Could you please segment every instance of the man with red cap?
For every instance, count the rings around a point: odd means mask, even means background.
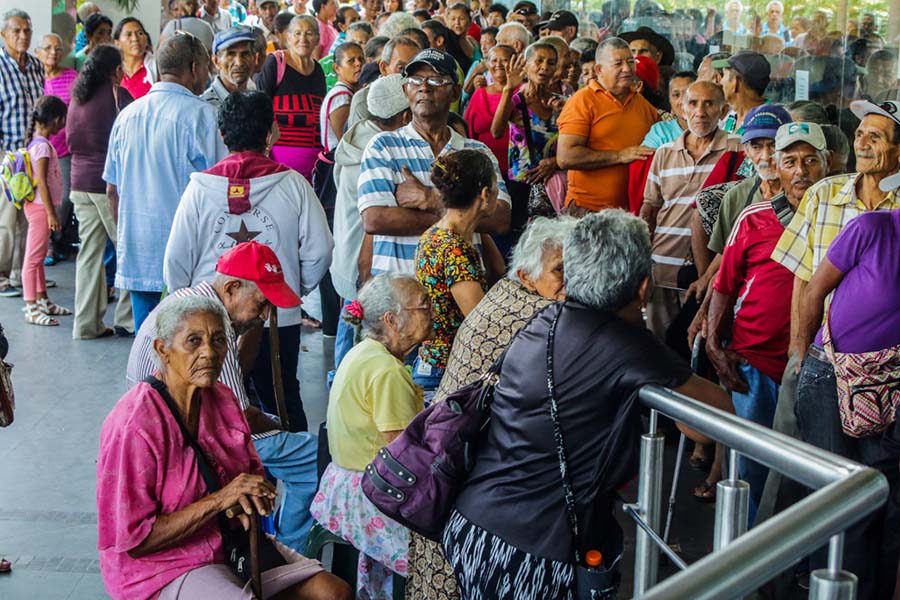
[[[228,350],[219,380],[233,391],[243,410],[252,434],[254,445],[266,468],[285,484],[284,500],[275,517],[276,535],[281,542],[298,551],[304,550],[307,533],[312,523],[309,507],[317,487],[317,436],[306,432],[290,433],[281,430],[280,425],[265,413],[250,404],[243,380],[243,375],[236,337],[253,329],[262,327],[272,306],[284,309],[298,307],[302,301],[287,283],[280,262],[272,249],[261,243],[252,241],[236,245],[217,260],[215,276],[210,281],[177,290],[161,302],[149,315],[136,334],[129,358],[126,375],[126,385],[131,388],[155,371],[153,342],[157,335],[156,314],[172,297],[201,296],[220,301],[230,317],[236,338],[228,339]]]

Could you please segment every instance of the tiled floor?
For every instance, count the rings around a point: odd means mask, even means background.
[[[95,467],[99,430],[105,416],[124,390],[124,372],[131,340],[113,338],[78,342],[71,339],[71,317],[62,317],[62,326],[48,329],[24,324],[21,313],[22,299],[0,299],[0,319],[12,344],[8,361],[15,364],[14,375],[18,405],[14,425],[0,431],[0,555],[14,562],[14,573],[0,576],[0,600],[82,600],[106,598],[97,562],[96,525],[98,517],[95,506]],[[690,498],[690,490],[700,482],[701,475],[686,468],[681,478],[678,509],[673,525],[673,539],[681,544],[689,563],[710,551],[714,505],[699,505]],[[312,427],[324,420],[326,401],[324,374],[332,357],[332,343],[318,333],[303,332],[300,374],[304,403]],[[56,280],[60,287],[50,290],[51,299],[71,308],[74,290],[74,263],[69,261],[47,269],[48,277]],[[621,519],[627,535],[621,599],[631,596],[630,568],[635,526]],[[317,294],[306,300],[305,308],[315,315],[318,308]],[[675,450],[671,445],[667,452],[670,473]],[[662,575],[671,572],[671,567],[662,567]],[[628,490],[625,495],[633,497],[635,490]]]
[[[14,562],[12,575],[0,575],[0,600],[82,600],[106,598],[97,560],[96,543],[95,470],[99,432],[103,419],[124,391],[124,374],[131,340],[114,338],[84,341],[71,340],[71,317],[61,317],[61,326],[44,328],[25,324],[21,314],[22,299],[0,298],[0,322],[5,328],[11,348],[7,361],[15,365],[13,376],[17,400],[14,425],[0,430],[0,555]],[[300,374],[304,403],[311,424],[317,426],[324,418],[326,399],[324,376],[326,361],[334,359],[328,342],[319,333],[303,332]],[[74,291],[74,261],[67,261],[47,269],[47,276],[57,281],[59,287],[49,290],[52,300],[72,308]],[[316,296],[307,300],[306,308],[314,313],[317,308]]]

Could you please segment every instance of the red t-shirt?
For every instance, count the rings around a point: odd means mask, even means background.
[[[480,41],[481,31],[481,27],[473,21],[467,33],[468,36],[471,37],[477,41]]]
[[[779,263],[771,260],[771,255],[784,229],[769,201],[752,204],[742,211],[724,249],[720,270],[713,285],[715,291],[736,298],[731,347],[753,366],[779,384],[786,367],[790,332],[790,313],[793,273]]]

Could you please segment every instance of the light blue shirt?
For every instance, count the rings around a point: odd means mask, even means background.
[[[119,114],[111,131],[103,178],[107,182],[117,186],[119,198],[116,288],[138,291],[160,291],[164,290],[163,259],[175,212],[192,173],[208,169],[226,156],[227,151],[218,132],[216,110],[181,85],[158,81],[145,96],[132,103]]]
[[[652,148],[659,148],[664,144],[675,140],[684,132],[676,119],[665,121],[659,121],[653,125],[643,140],[642,145]]]
[[[358,183],[358,209],[361,215],[369,207],[398,207],[395,196],[396,186],[405,181],[402,169],[405,165],[424,186],[433,187],[430,179],[432,166],[435,156],[428,142],[424,140],[411,123],[397,130],[379,133],[372,138],[363,152]],[[415,275],[415,255],[421,235],[401,236],[375,234],[373,238],[373,252],[371,274],[376,275],[387,272]],[[463,149],[474,149],[485,153],[493,164],[499,190],[498,199],[509,204],[510,200],[496,159],[487,146],[480,141],[464,138],[450,128],[450,139],[440,154]],[[476,233],[475,247],[480,250],[480,239]]]

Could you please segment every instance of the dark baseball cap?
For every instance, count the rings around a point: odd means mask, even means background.
[[[779,105],[773,104],[763,104],[748,112],[743,122],[743,132],[740,143],[747,143],[752,140],[762,138],[768,138],[775,139],[778,131],[781,126],[792,122],[793,120],[788,111]]]
[[[726,59],[712,61],[711,67],[715,69],[733,69],[752,89],[760,91],[765,90],[769,83],[771,71],[771,66],[767,59],[762,54],[751,51],[742,51]]]
[[[547,28],[552,31],[560,31],[568,27],[578,27],[579,22],[575,14],[567,10],[558,10],[552,14],[548,23],[547,24]]]
[[[531,2],[523,1],[524,2],[519,2],[514,6],[513,11],[518,14],[525,16],[529,16],[538,14],[536,5]]]
[[[452,77],[454,83],[458,83],[457,70],[457,64],[455,60],[451,55],[432,48],[428,48],[419,52],[404,68],[402,73],[405,77],[410,75],[418,65],[426,65],[432,68],[439,73],[447,75]]]

